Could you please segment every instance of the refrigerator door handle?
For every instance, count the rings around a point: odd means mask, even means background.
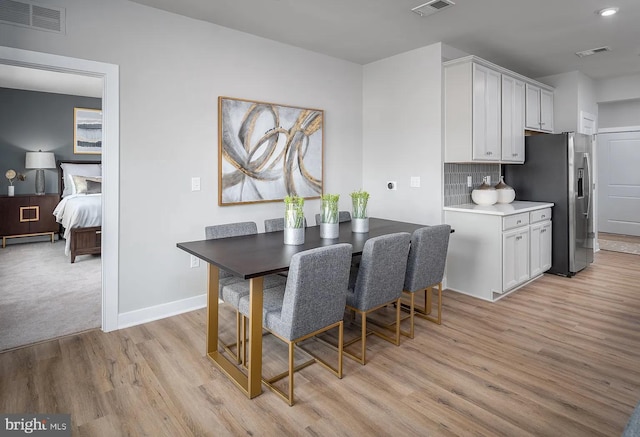
[[[587,177],[583,179],[583,184],[587,184],[587,190],[584,192],[588,193],[587,206],[586,210],[583,214],[588,217],[590,213],[591,203],[591,198],[593,193],[592,190],[591,176],[590,165],[589,154],[585,154],[584,157],[586,165]]]

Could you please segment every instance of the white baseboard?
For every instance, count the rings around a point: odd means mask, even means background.
[[[141,309],[119,314],[118,317],[118,329],[121,329],[146,323],[176,315],[206,307],[207,303],[207,293],[198,296]]]

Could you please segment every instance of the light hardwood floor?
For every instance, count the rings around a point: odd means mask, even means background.
[[[344,378],[340,381],[320,366],[314,365],[296,374],[296,406],[290,407],[268,390],[253,400],[248,399],[204,357],[205,309],[106,334],[96,330],[0,354],[0,412],[71,413],[74,436],[89,436],[294,435],[325,436],[329,435],[536,436],[619,436],[640,396],[640,256],[611,252],[599,252],[593,265],[572,279],[548,275],[494,304],[445,290],[442,326],[418,320],[415,340],[403,339],[400,348],[371,336],[366,367],[345,358]],[[276,361],[273,349],[284,359],[286,348],[265,345],[265,371],[272,369]]]

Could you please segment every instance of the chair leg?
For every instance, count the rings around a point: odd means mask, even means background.
[[[294,393],[293,395],[294,389],[294,342],[289,342],[289,397],[288,401],[290,406],[293,406],[294,402]]]
[[[437,284],[438,286],[438,298],[437,317],[430,316],[431,311],[432,301],[431,295],[432,287],[425,289],[425,308],[416,308],[414,313],[418,316],[435,323],[440,325],[442,317],[442,284],[441,282]]]
[[[367,316],[365,312],[362,312],[361,315],[361,364],[366,364],[366,343],[367,333],[366,328]]]

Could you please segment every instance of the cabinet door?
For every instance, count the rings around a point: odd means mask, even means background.
[[[540,130],[547,132],[553,132],[553,93],[544,89],[540,89]]]
[[[473,124],[472,131],[473,151],[472,156],[474,160],[500,161],[501,152],[501,74],[480,65],[473,64]]]
[[[52,232],[57,232],[59,227],[53,214],[53,211],[59,202],[59,197],[56,195],[45,195],[41,196],[30,196],[30,206],[32,211],[38,210],[38,220],[36,220],[29,222],[29,233]]]
[[[540,101],[541,89],[538,87],[530,84],[526,84],[526,94],[525,98],[526,102],[526,107],[525,124],[527,129],[540,130]]]
[[[551,266],[551,221],[545,221],[531,226],[530,241],[531,246],[530,255],[531,259],[530,264],[530,276],[533,277],[537,276],[548,270]]]
[[[28,216],[25,216],[30,205],[29,198],[28,196],[18,196],[14,197],[4,197],[0,198],[0,235],[6,236],[11,235],[20,235],[29,233],[29,225]]]
[[[506,291],[528,280],[529,278],[529,255],[530,251],[529,244],[529,226],[523,228],[519,228],[503,233],[503,291]]]
[[[502,161],[524,163],[524,147],[525,139],[524,135],[525,125],[525,83],[509,76],[502,75],[502,128],[501,155]]]

